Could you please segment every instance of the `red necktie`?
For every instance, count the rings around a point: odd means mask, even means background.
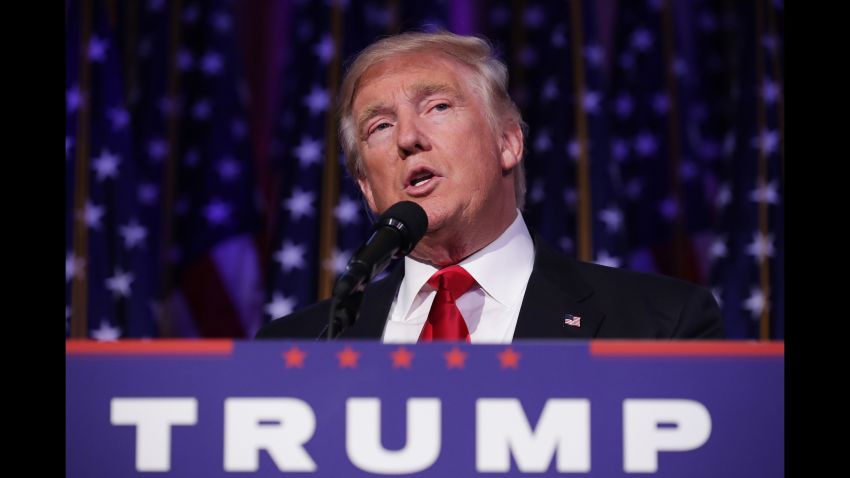
[[[470,336],[464,319],[454,302],[474,285],[475,281],[469,273],[460,266],[454,265],[438,271],[428,280],[428,284],[438,289],[428,315],[427,321],[419,337],[419,342],[429,342],[433,340],[464,340],[469,342]]]

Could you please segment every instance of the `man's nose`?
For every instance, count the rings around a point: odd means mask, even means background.
[[[397,124],[397,143],[400,157],[404,159],[411,155],[430,150],[431,146],[428,136],[423,130],[417,115],[410,115],[405,117],[400,117]]]

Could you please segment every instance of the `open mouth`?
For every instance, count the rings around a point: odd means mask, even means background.
[[[405,192],[413,197],[422,197],[430,194],[439,183],[440,175],[425,167],[417,167],[410,172],[404,185]]]
[[[427,171],[421,171],[413,175],[409,182],[409,186],[416,187],[421,186],[425,184],[431,180],[434,176],[433,172]]]

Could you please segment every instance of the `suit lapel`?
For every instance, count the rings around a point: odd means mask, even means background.
[[[583,279],[574,261],[554,251],[535,235],[535,262],[522,303],[514,336],[515,339],[547,338],[591,338],[596,335],[604,319],[604,315],[598,307],[594,298],[594,291]],[[572,325],[565,323],[565,319],[571,319]]]
[[[394,297],[404,276],[404,267],[403,260],[399,263],[386,279],[373,283],[365,289],[357,322],[341,334],[339,338],[363,338],[380,339],[382,335]]]

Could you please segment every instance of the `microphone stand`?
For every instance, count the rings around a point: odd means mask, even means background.
[[[355,323],[359,316],[359,310],[363,295],[363,289],[353,291],[342,299],[336,298],[332,298],[329,315],[326,338],[329,341],[337,338],[342,332]]]

